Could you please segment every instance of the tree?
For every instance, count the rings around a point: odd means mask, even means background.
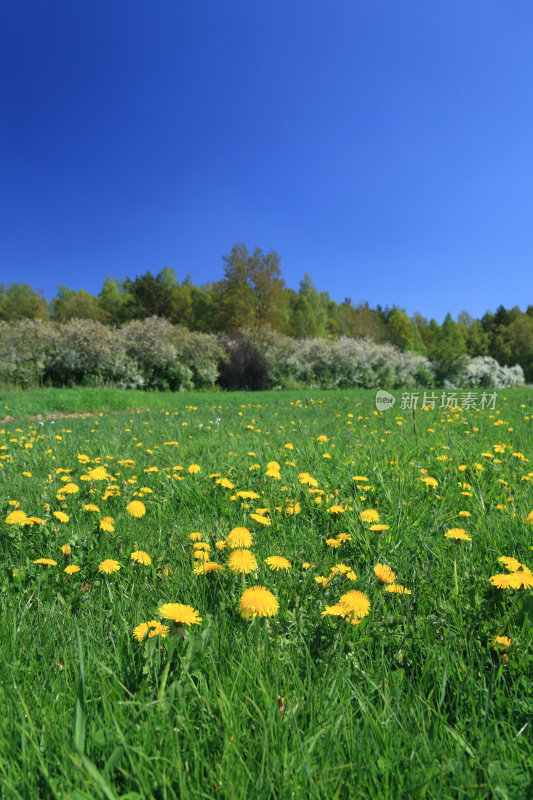
[[[65,322],[71,319],[93,319],[102,322],[106,321],[108,314],[102,307],[98,299],[88,292],[82,289],[76,291],[60,285],[57,294],[53,299],[51,305],[53,318],[60,322]]]
[[[13,283],[6,290],[2,288],[0,300],[0,318],[9,321],[23,319],[45,319],[49,317],[48,303],[42,293],[34,291],[28,284]]]
[[[288,308],[284,282],[281,276],[279,255],[273,250],[265,254],[257,246],[251,254],[243,243],[236,243],[229,254],[222,256],[225,266],[223,279],[214,285],[212,293],[212,305],[217,327],[221,330],[236,330],[244,328],[254,329],[266,325],[279,330],[286,328],[288,323]]]

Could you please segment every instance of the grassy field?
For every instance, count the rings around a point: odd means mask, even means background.
[[[532,677],[533,393],[526,391],[499,392],[494,408],[459,410],[437,408],[412,411],[399,406],[378,414],[372,392],[288,392],[245,394],[149,394],[83,389],[1,394],[0,415],[14,418],[0,424],[1,659],[0,664],[0,797],[5,798],[119,799],[224,798],[231,800],[303,798],[491,798],[521,800],[533,796]],[[94,416],[47,419],[46,414],[73,412]]]

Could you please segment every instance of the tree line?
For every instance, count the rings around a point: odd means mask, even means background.
[[[495,312],[487,311],[479,320],[462,311],[455,320],[448,313],[441,324],[418,313],[410,316],[399,306],[371,308],[368,303],[353,304],[349,297],[339,304],[326,292],[319,292],[308,274],[304,275],[297,292],[286,286],[281,271],[279,254],[273,250],[266,252],[257,247],[251,252],[243,243],[235,243],[229,253],[223,256],[224,276],[219,281],[196,286],[189,275],[180,283],[173,269],[165,267],[154,276],[151,271],[121,280],[107,277],[98,295],[61,286],[51,302],[27,284],[14,283],[8,287],[0,285],[0,320],[42,319],[64,323],[73,319],[91,319],[109,326],[121,326],[132,321],[159,317],[199,333],[225,333],[241,330],[258,331],[266,328],[297,339],[367,338],[378,344],[393,344],[401,351],[422,355],[437,365],[443,376],[453,374],[454,365],[461,356],[490,356],[506,367],[521,364],[527,382],[533,382],[533,305],[528,305],[524,313],[518,306],[508,309],[500,305]]]

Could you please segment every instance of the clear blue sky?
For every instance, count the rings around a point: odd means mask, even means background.
[[[181,281],[189,272],[197,285],[223,277],[222,255],[237,241],[279,251],[285,283],[294,289],[307,271],[319,290],[328,290],[334,299],[398,305],[441,321],[447,311],[481,316],[487,309],[533,303],[533,7],[531,0],[336,0],[145,0],[18,0],[3,4],[0,25],[0,283],[26,282],[52,298],[59,284],[98,293],[106,276],[121,278],[172,266]]]

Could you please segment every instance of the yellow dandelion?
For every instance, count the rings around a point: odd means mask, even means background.
[[[420,479],[426,484],[426,485],[431,487],[434,488],[438,487],[438,481],[434,478],[429,476],[425,476]]]
[[[56,566],[57,562],[53,559],[49,558],[39,558],[33,561],[34,564],[44,565],[51,566]]]
[[[137,550],[130,554],[130,558],[134,561],[142,565],[146,565],[147,566],[151,564],[151,557],[146,552],[141,550]]]
[[[378,512],[374,509],[366,509],[360,513],[360,520],[363,522],[379,522],[380,517]]]
[[[304,485],[308,485],[314,487],[318,487],[318,481],[314,478],[307,472],[299,473],[299,482]]]
[[[132,500],[126,507],[127,513],[131,516],[135,518],[140,518],[146,514],[146,508],[144,503],[138,500]]]
[[[382,532],[390,529],[390,526],[389,526],[385,524],[377,523],[379,524],[373,524],[370,526],[370,530],[377,532]]]
[[[76,573],[80,571],[80,567],[77,565],[72,564],[65,567],[64,572],[69,575],[75,574]]]
[[[394,583],[396,577],[394,573],[389,566],[379,563],[374,566],[374,572],[379,581],[383,583]]]
[[[346,613],[345,607],[339,603],[332,605],[325,605],[325,610],[321,612],[321,616],[338,616],[345,617]]]
[[[113,478],[112,477],[103,466],[99,466],[88,470],[88,476],[90,480],[97,481],[109,480]]]
[[[533,526],[533,511],[531,511],[528,516],[527,515],[526,522],[528,524],[532,524]]]
[[[189,539],[194,542],[195,541],[200,541],[202,537],[203,534],[199,532],[191,532],[193,533],[189,534]]]
[[[227,545],[232,549],[239,548],[250,548],[253,544],[253,538],[249,530],[245,527],[235,527],[229,534],[226,541]]]
[[[166,619],[168,619],[180,624],[184,624],[189,626],[193,624],[200,624],[203,618],[199,617],[199,612],[191,606],[178,603],[167,603],[159,607],[159,613]]]
[[[114,527],[114,519],[108,516],[100,520],[99,528],[103,531],[110,532],[114,532],[115,528]]]
[[[392,593],[405,594],[412,594],[411,590],[406,588],[400,584],[391,583],[385,587],[385,591]]]
[[[261,524],[266,526],[270,526],[271,522],[269,518],[261,514],[253,513],[251,515],[250,513],[250,518]]]
[[[336,514],[345,513],[346,509],[343,505],[339,504],[335,505],[333,505],[328,508],[328,513],[332,514]]]
[[[53,516],[60,522],[64,523],[68,522],[70,518],[69,517],[66,513],[59,511],[53,511]]]
[[[154,620],[137,625],[133,632],[133,636],[138,642],[142,642],[146,637],[151,638],[160,634],[164,639],[167,635],[170,628],[155,620]]]
[[[67,544],[63,544],[61,548],[63,554],[69,556],[67,555],[71,555],[71,546]]]
[[[24,526],[27,522],[28,518],[26,514],[23,510],[18,509],[9,513],[5,520],[5,524],[15,525],[19,525]]]
[[[212,561],[208,561],[201,564],[197,564],[193,570],[193,574],[206,574],[224,571],[224,566]]]
[[[235,549],[230,555],[228,559],[228,567],[231,572],[239,574],[248,574],[257,569],[257,563],[253,554],[248,549]]]
[[[265,559],[265,562],[269,567],[272,571],[277,571],[281,570],[288,571],[291,569],[291,562],[287,558],[280,556],[270,556]]]
[[[111,574],[120,570],[121,566],[118,562],[112,559],[106,559],[100,563],[98,568],[99,572],[106,574]]]
[[[270,590],[262,586],[255,586],[247,589],[243,592],[239,602],[239,612],[244,619],[252,619],[258,617],[271,617],[276,615],[279,610],[279,602]]]
[[[59,494],[74,494],[79,492],[79,488],[74,482],[69,482],[62,486],[58,491]]]
[[[195,550],[193,553],[193,558],[197,561],[208,561],[210,557],[208,552],[207,552],[203,550]]]
[[[368,615],[371,607],[369,599],[366,594],[357,590],[352,590],[340,596],[339,605],[344,607],[346,616],[351,616],[360,619]]]
[[[100,508],[96,505],[92,503],[88,503],[83,506],[83,509],[86,511],[95,512],[99,513],[100,512]]]
[[[352,479],[357,482],[368,482],[368,478],[364,476],[363,476],[355,475],[357,476],[352,476]]]
[[[489,579],[490,583],[494,586],[501,589],[506,589],[510,588],[510,580],[513,575],[505,573],[501,573],[491,576]]]
[[[337,539],[333,538],[329,538],[326,540],[326,544],[334,549],[335,549],[341,546],[342,542]]]
[[[493,644],[498,644],[502,645],[506,647],[510,647],[512,642],[510,638],[505,636],[496,636],[493,641]]]
[[[257,499],[261,496],[256,492],[252,491],[237,491],[236,496],[241,498],[244,499]]]
[[[190,474],[194,474],[198,473],[201,469],[201,467],[197,464],[192,464],[188,467],[188,471]]]
[[[510,574],[509,579],[510,577],[509,584],[512,589],[529,588],[533,586],[533,575],[529,569],[525,568],[517,571]]]
[[[198,541],[193,544],[193,550],[197,551],[202,550],[208,552],[211,550],[211,546],[207,542]]]
[[[337,539],[340,542],[344,542],[351,541],[351,537],[352,538],[349,534],[345,533],[342,533],[338,534]]]
[[[216,484],[218,484],[224,488],[233,489],[234,485],[229,479],[225,478],[220,478],[216,480]]]
[[[465,530],[460,528],[452,528],[443,535],[447,538],[457,540],[472,541],[471,537],[467,534]]]
[[[512,572],[519,570],[523,566],[516,558],[503,556],[498,558],[498,561],[503,564],[506,568]]]
[[[459,510],[459,516],[464,517],[470,517],[471,515],[471,513],[465,510],[461,510],[460,512]]]
[[[219,541],[215,542],[215,547],[220,551],[226,548],[226,542],[223,540],[217,540]]]

